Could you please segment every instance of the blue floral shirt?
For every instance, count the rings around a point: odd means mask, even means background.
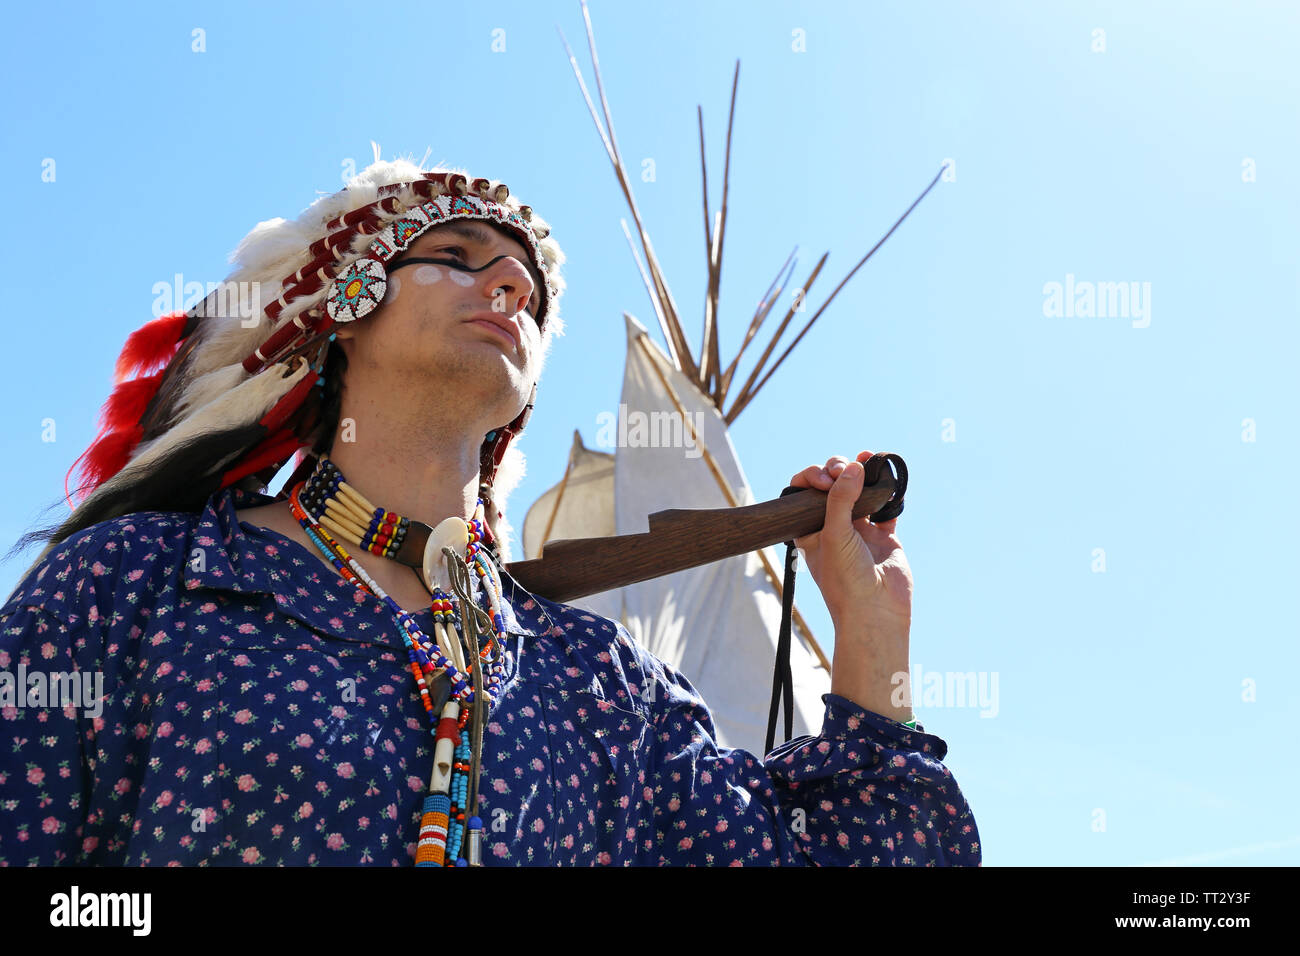
[[[238,520],[235,509],[268,503],[266,496],[228,490],[211,497],[202,513],[141,512],[90,527],[55,548],[20,584],[0,612],[0,865],[412,865],[432,753],[427,720],[414,686],[399,628],[379,600],[347,583],[297,541]],[[504,691],[486,726],[480,796],[486,865],[979,865],[982,851],[973,813],[945,765],[946,743],[827,693],[821,734],[781,744],[766,757],[717,747],[710,712],[687,678],[640,647],[621,624],[529,594],[503,571],[508,658]],[[414,618],[428,627],[427,607]]]

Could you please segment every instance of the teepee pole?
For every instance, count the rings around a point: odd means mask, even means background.
[[[724,373],[721,385],[722,398],[725,402],[735,370],[741,357],[782,293],[797,262],[796,257],[798,249],[797,245],[774,278],[759,303],[743,341],[736,355]],[[721,411],[722,402],[718,402]]]
[[[649,237],[643,225],[618,147],[616,136],[604,90],[589,12],[584,0],[581,5],[597,89],[605,122],[603,127],[574,56],[561,30],[560,35],[577,81],[625,196],[645,252],[656,295],[661,305],[684,372],[698,379],[699,370],[691,353],[681,326],[678,309],[664,277]]]
[[[712,289],[715,235],[709,203],[708,176],[703,119],[701,106],[697,105],[697,114],[702,184],[702,199],[706,262],[706,291],[704,299],[704,323],[701,347],[701,377],[707,377],[709,360],[708,345],[709,332],[714,320],[712,301],[710,293]],[[701,390],[707,393],[706,383],[701,381],[697,383]]]
[[[713,383],[712,393],[716,405],[720,408],[722,403],[721,386],[721,371],[718,316],[722,260],[728,210],[729,183],[732,140],[740,63],[738,59],[734,71],[725,150],[723,189],[713,271],[712,298],[712,310],[714,318],[709,345],[711,374]]]
[[[724,414],[724,420],[728,425],[732,424],[739,413],[748,402],[753,393],[751,389],[780,338],[789,324],[796,310],[797,305],[791,305],[741,389],[729,411]],[[798,297],[797,304],[801,305],[806,300],[809,289],[818,276],[830,253],[824,253],[805,282]]]
[[[724,163],[723,193],[716,227],[710,236],[706,226],[706,237],[709,241],[707,269],[708,281],[705,300],[704,335],[701,351],[701,392],[712,397],[716,406],[721,407],[721,364],[719,355],[718,310],[721,266],[726,225],[732,138],[740,62],[737,60],[733,78]],[[702,110],[697,107],[700,126],[702,168],[704,160],[704,147]],[[703,186],[707,192],[707,177]]]
[[[648,295],[653,306],[672,361],[675,367],[680,370],[684,368],[683,364],[679,357],[672,335],[663,310],[652,286],[650,278],[640,259],[625,219],[620,218],[620,224],[627,240],[632,257],[646,287]]]

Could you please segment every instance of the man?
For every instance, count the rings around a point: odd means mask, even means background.
[[[850,520],[869,452],[803,469],[792,483],[829,490],[825,530],[798,540],[836,626],[835,658],[822,733],[781,745],[765,758],[716,748],[711,716],[687,678],[637,646],[620,624],[529,594],[500,567],[509,530],[501,503],[519,456],[509,443],[525,423],[558,315],[562,256],[545,223],[495,182],[377,160],[344,190],[317,203],[294,222],[263,222],[239,247],[234,281],[260,282],[258,322],[199,309],[152,323],[129,340],[118,369],[146,373],[117,387],[85,467],[92,491],[0,611],[0,669],[26,672],[2,707],[0,864],[704,864],[980,864],[975,817],[942,761],[947,748],[892,699],[892,675],[908,671],[911,577],[893,526]],[[31,679],[56,672],[103,677],[94,702],[36,700]],[[256,493],[296,449],[311,449],[280,499]]]

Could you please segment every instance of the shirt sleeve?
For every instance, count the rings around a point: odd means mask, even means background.
[[[646,794],[652,816],[647,862],[663,865],[971,865],[982,863],[975,818],[950,771],[942,763],[948,745],[936,735],[916,731],[834,694],[824,694],[825,713],[820,734],[790,739],[762,759],[744,750],[719,748],[710,710],[690,682],[670,666],[642,650],[643,679],[652,683],[654,749]]]
[[[73,629],[65,621],[37,606],[16,606],[0,615],[0,676],[0,824],[0,866],[58,865],[81,861],[86,776],[83,743],[86,729],[83,690],[86,684],[72,657]]]
[[[85,835],[94,780],[96,735],[112,717],[113,681],[105,679],[104,620],[99,608],[112,606],[112,585],[119,565],[120,547],[114,536],[83,531],[50,550],[28,573],[0,609],[0,675],[0,721],[0,866],[95,864],[98,838]]]

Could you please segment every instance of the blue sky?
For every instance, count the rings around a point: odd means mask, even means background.
[[[704,281],[695,105],[703,105],[716,209],[733,64],[741,62],[721,300],[722,354],[732,356],[757,301],[795,244],[801,282],[823,250],[832,254],[809,302],[815,307],[949,158],[956,168],[835,301],[731,432],[757,497],[775,497],[800,467],[867,448],[903,454],[912,479],[899,533],[916,577],[912,670],[997,675],[997,716],[955,705],[919,707],[977,815],[987,865],[1300,864],[1300,826],[1275,802],[1300,782],[1285,744],[1298,722],[1295,594],[1297,318],[1300,311],[1300,75],[1291,64],[1299,14],[1287,4],[1076,3],[590,3],[619,144],[630,166],[653,157],[657,181],[634,186],[692,342],[698,344]],[[355,4],[24,5],[10,12],[2,157],[10,214],[6,373],[0,381],[5,548],[61,496],[64,474],[89,441],[124,336],[150,318],[154,282],[225,277],[227,253],[258,220],[296,214],[372,153],[425,155],[504,180],[547,218],[568,256],[567,337],[556,342],[525,443],[530,472],[511,500],[516,514],[561,476],[574,427],[593,445],[599,413],[618,407],[626,310],[656,326],[618,224],[626,209],[559,42],[559,24],[592,80],[577,1],[459,4],[390,2],[380,18],[357,18]],[[1050,283],[1134,289],[1143,308],[1119,315],[1049,314]],[[815,632],[829,645],[833,629],[806,574],[798,595]],[[34,553],[0,566],[6,595]]]

